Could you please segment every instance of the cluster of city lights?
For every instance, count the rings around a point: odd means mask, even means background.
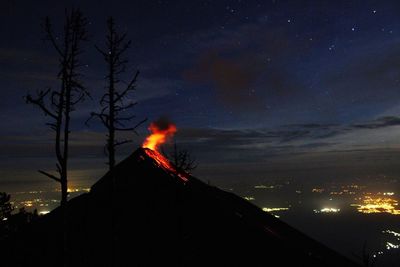
[[[39,211],[39,215],[44,215],[50,213],[50,211],[46,210],[42,210],[44,211]]]
[[[319,210],[314,209],[314,213],[336,213],[340,212],[340,209],[338,208],[326,207],[324,208],[323,208]]]
[[[22,195],[34,195],[43,194],[49,192],[60,192],[59,187],[53,191],[23,191],[12,193],[18,196],[15,200],[10,202],[13,206],[16,213],[19,209],[24,208],[30,211],[34,211],[32,210],[37,209],[39,215],[44,215],[50,212],[61,200],[54,199],[40,198],[36,197],[28,199],[24,199]],[[90,188],[72,187],[68,187],[69,198],[73,194],[81,193],[90,191]]]
[[[395,249],[399,249],[400,247],[400,233],[390,230],[384,230],[386,231],[382,231],[382,233],[388,235],[392,237],[390,241],[386,241],[385,244],[385,249],[389,251]],[[375,258],[384,254],[385,254],[384,251],[378,251],[372,255]]]
[[[257,189],[273,189],[276,187],[273,185],[268,185],[270,186],[262,185],[255,185],[254,188]]]
[[[266,212],[282,211],[285,211],[290,209],[288,208],[280,208],[282,207],[274,208],[269,208],[265,207],[261,209]]]
[[[263,210],[263,211],[271,213],[274,217],[279,218],[281,217],[273,212],[280,211],[286,211],[290,209],[285,207],[281,207],[271,208],[265,207],[261,209]]]
[[[325,190],[326,189],[320,188],[313,188],[312,191],[312,193],[323,193]]]
[[[400,233],[394,232],[396,231],[387,230],[382,232],[385,234],[388,234],[392,236],[393,237],[393,241],[391,242],[386,242],[386,249],[388,250],[392,249],[396,249],[400,248]],[[394,243],[395,242],[397,243]]]
[[[366,195],[362,201],[362,204],[351,204],[351,206],[353,206],[357,207],[358,212],[363,213],[387,213],[395,215],[400,215],[400,209],[397,208],[399,202],[395,199],[387,197],[372,197],[368,195],[367,197]]]
[[[68,193],[79,192],[89,192],[90,190],[90,188],[68,188],[67,191]]]

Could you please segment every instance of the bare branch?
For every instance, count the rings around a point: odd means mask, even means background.
[[[131,103],[126,105],[115,105],[115,111],[120,112],[118,111],[123,111],[129,109],[133,107],[137,104],[137,102],[133,102],[135,103]]]
[[[49,39],[53,46],[61,57],[64,57],[64,55],[56,41],[54,35],[52,31],[52,26],[49,17],[46,17],[45,20],[45,29],[47,36],[48,41]]]
[[[41,170],[38,170],[38,172],[60,183],[61,183],[61,179],[51,174]]]
[[[126,140],[122,141],[116,142],[114,144],[115,147],[118,146],[128,143],[132,142],[132,140]]]
[[[109,118],[109,116],[108,115],[94,112],[93,113],[92,111],[91,116],[86,122],[87,122],[93,117],[98,117],[106,128],[109,129],[110,127],[109,122],[108,124]]]
[[[115,130],[118,131],[132,131],[136,134],[137,134],[136,129],[138,127],[142,124],[147,121],[147,118],[143,120],[138,123],[134,126],[129,128],[119,128],[115,127]]]
[[[107,60],[109,56],[109,54],[100,49],[97,45],[95,45],[95,49],[104,56],[105,60]]]
[[[119,121],[117,122],[122,121],[129,121],[136,117],[135,115],[130,115],[132,116],[124,117],[120,117],[116,118],[116,121]]]
[[[26,103],[30,103],[36,105],[43,111],[46,116],[49,116],[55,119],[58,117],[45,106],[44,99],[48,94],[50,91],[50,89],[49,89],[45,91],[40,91],[38,94],[38,96],[35,100],[29,93],[26,97]]]
[[[119,94],[115,101],[117,102],[118,101],[126,95],[129,90],[132,90],[132,88],[136,81],[139,74],[139,70],[138,72],[137,70],[134,76],[128,84],[126,88]]]

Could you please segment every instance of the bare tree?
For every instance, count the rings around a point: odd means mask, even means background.
[[[96,46],[96,48],[103,57],[107,65],[107,74],[105,78],[107,81],[107,90],[100,99],[101,112],[92,112],[89,120],[94,117],[98,118],[108,131],[107,135],[106,148],[108,156],[108,161],[109,169],[113,170],[115,163],[115,159],[116,147],[126,143],[131,142],[131,140],[117,140],[116,136],[116,132],[129,131],[136,133],[137,128],[148,119],[142,120],[132,126],[125,126],[136,117],[128,113],[138,102],[129,101],[129,96],[136,88],[136,81],[140,71],[136,71],[129,80],[128,82],[123,82],[120,77],[126,70],[128,60],[125,56],[125,52],[130,48],[131,41],[126,39],[126,33],[122,34],[117,32],[114,20],[111,16],[107,21],[107,31],[105,50]]]
[[[50,117],[50,122],[46,123],[55,133],[55,147],[57,175],[41,170],[39,172],[61,184],[61,189],[62,226],[60,226],[63,235],[62,240],[62,260],[63,266],[67,266],[68,255],[67,254],[67,221],[66,208],[68,192],[68,169],[69,141],[71,112],[75,111],[75,106],[89,95],[86,89],[81,82],[81,75],[79,70],[82,65],[79,59],[82,52],[82,42],[87,40],[86,19],[79,10],[74,9],[65,12],[65,21],[61,41],[55,34],[49,18],[45,19],[44,29],[46,34],[46,40],[48,40],[56,51],[59,59],[59,71],[57,77],[60,82],[59,89],[50,89],[39,91],[35,97],[29,94],[26,97],[26,102],[37,106],[42,110],[45,116]]]
[[[89,95],[86,89],[80,81],[81,74],[79,73],[79,69],[82,65],[79,60],[79,57],[82,52],[81,45],[82,41],[87,41],[87,36],[86,27],[87,21],[80,11],[74,9],[65,13],[65,22],[62,41],[58,42],[58,37],[54,34],[50,20],[47,16],[44,26],[46,36],[46,40],[50,41],[57,53],[59,58],[59,72],[57,77],[60,81],[60,85],[59,89],[49,89],[39,91],[35,97],[29,94],[26,97],[26,102],[38,106],[44,113],[44,115],[50,117],[51,121],[45,124],[55,131],[55,152],[57,160],[56,164],[58,176],[39,169],[39,172],[61,184],[61,206],[65,205],[67,201],[68,177],[67,179],[70,125],[71,112],[75,110],[75,105],[84,100],[85,96]]]
[[[192,157],[191,154],[188,150],[184,149],[178,149],[176,142],[175,141],[174,146],[172,152],[167,155],[169,159],[174,165],[178,172],[179,171],[183,171],[189,173],[189,174],[193,172],[193,170],[197,168],[197,164],[195,158]]]

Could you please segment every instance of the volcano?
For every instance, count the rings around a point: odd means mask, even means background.
[[[357,264],[310,238],[240,197],[207,184],[186,173],[177,173],[173,167],[157,159],[158,152],[145,148],[140,148],[94,184],[89,192],[69,200],[67,208],[67,252],[68,266],[358,266]],[[8,252],[10,262],[4,266],[61,266],[62,249],[61,208],[56,208],[9,241]]]

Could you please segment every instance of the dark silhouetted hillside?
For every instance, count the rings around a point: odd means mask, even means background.
[[[193,177],[189,176],[186,183],[174,173],[158,166],[156,161],[147,155],[144,149],[139,149],[116,167],[114,175],[109,172],[93,186],[90,192],[70,200],[68,204],[68,252],[69,266],[358,266],[353,262],[309,238],[261,209],[237,196],[206,184]],[[62,234],[57,226],[61,224],[61,211],[56,209],[12,239],[8,246],[11,251],[7,252],[11,261],[3,266],[56,266],[62,249],[61,240]]]

